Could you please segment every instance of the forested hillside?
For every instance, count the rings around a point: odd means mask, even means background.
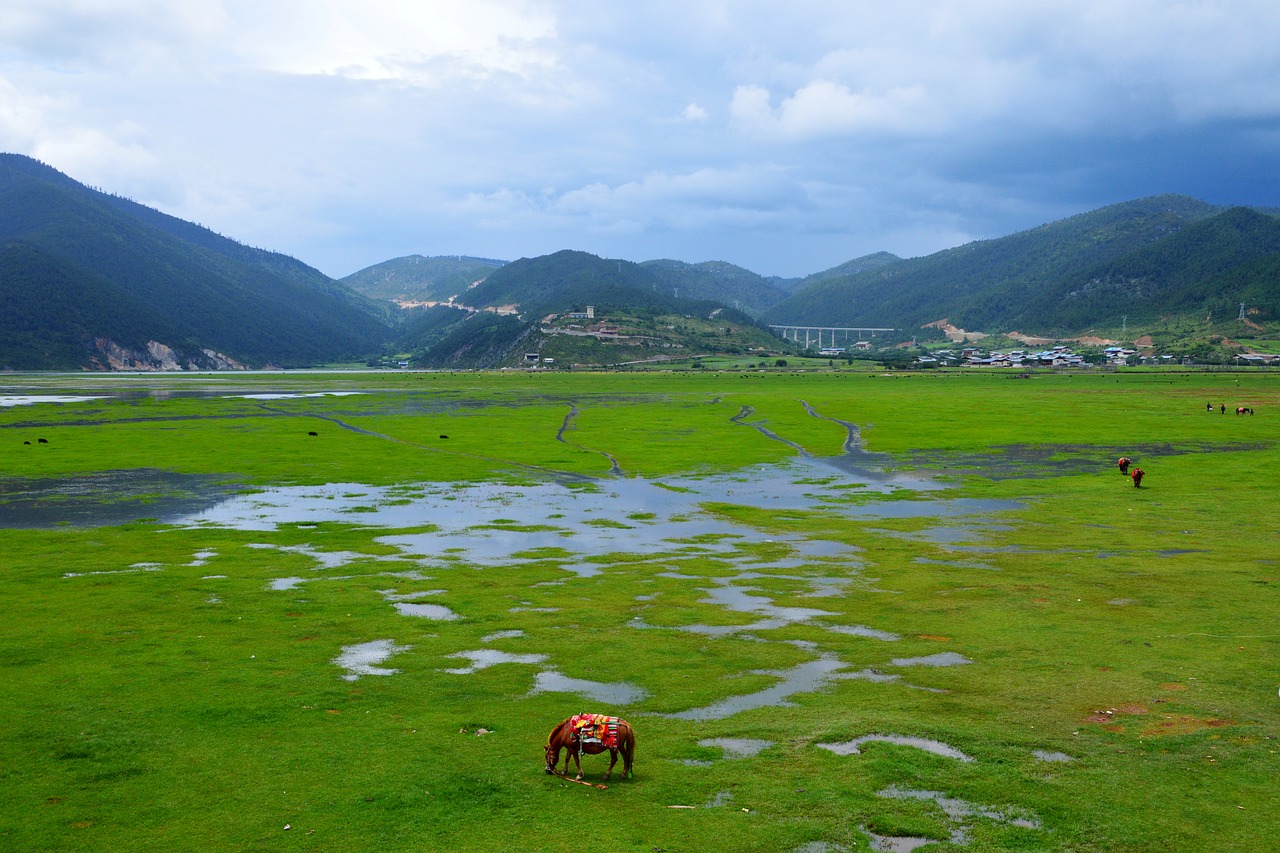
[[[124,199],[89,189],[37,161],[17,155],[0,155],[0,264],[5,301],[4,364],[15,369],[108,367],[112,359],[137,358],[133,366],[303,365],[361,356],[378,346],[390,328],[384,310],[294,258],[244,245]],[[150,344],[164,345],[162,364],[148,364],[157,349]]]
[[[832,325],[914,327],[943,318],[971,329],[1010,329],[1015,322],[1033,322],[1034,330],[1092,325],[1120,317],[1096,316],[1084,321],[1079,314],[1058,313],[1059,304],[1045,294],[1061,294],[1067,282],[1145,250],[1156,251],[1173,236],[1196,223],[1219,214],[1221,209],[1184,196],[1161,196],[1119,204],[998,239],[975,242],[920,258],[911,259],[820,282],[801,290],[770,312],[771,322]],[[1034,314],[1026,310],[1033,302],[1038,306]]]
[[[470,287],[503,265],[504,261],[459,256],[427,257],[412,255],[386,261],[361,270],[341,280],[343,284],[371,299],[401,303],[443,302],[463,293]]]

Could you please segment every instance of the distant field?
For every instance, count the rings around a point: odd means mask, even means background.
[[[678,373],[293,373],[120,376],[8,374],[0,385],[0,660],[5,723],[0,729],[0,842],[6,850],[737,850],[822,851],[888,849],[1056,851],[1264,850],[1280,835],[1274,804],[1280,769],[1280,585],[1273,500],[1280,482],[1280,373],[1127,371],[1091,374],[792,372],[706,358],[706,370]],[[555,722],[585,709],[621,715],[637,729],[636,775],[595,790],[544,774],[542,745]],[[1147,472],[1139,490],[1114,467],[1122,454]],[[586,780],[599,783],[608,759],[585,757]]]

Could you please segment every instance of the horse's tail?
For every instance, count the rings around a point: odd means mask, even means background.
[[[624,769],[625,775],[630,779],[633,775],[633,768],[635,753],[635,738],[634,731],[628,723],[626,734],[624,740],[625,747],[624,754]]]

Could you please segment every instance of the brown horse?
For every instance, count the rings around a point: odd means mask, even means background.
[[[561,722],[550,732],[545,750],[547,774],[555,774],[561,750],[566,750],[563,775],[567,776],[569,760],[571,756],[577,767],[577,779],[582,780],[580,754],[597,754],[608,750],[610,754],[610,765],[604,776],[604,780],[609,780],[620,752],[624,761],[624,777],[632,778],[635,747],[635,736],[631,727],[625,720],[617,720],[616,744],[606,746],[604,739],[582,738],[572,725],[574,718],[570,717]]]

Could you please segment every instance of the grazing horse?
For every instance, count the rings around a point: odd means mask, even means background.
[[[1117,462],[1118,467],[1120,472],[1127,475],[1131,460],[1127,457],[1120,457]]]
[[[565,719],[550,732],[545,750],[546,772],[555,776],[561,750],[566,750],[563,775],[567,776],[569,759],[573,758],[578,770],[577,779],[582,780],[580,754],[597,754],[608,750],[610,754],[610,765],[604,776],[605,781],[609,779],[620,752],[624,762],[623,777],[631,777],[635,750],[635,738],[633,730],[626,721],[615,718],[583,714]],[[602,721],[598,724],[591,722],[582,728],[581,721],[586,718]],[[613,721],[612,731],[607,730],[610,726],[605,720]],[[607,729],[598,737],[602,729]]]

